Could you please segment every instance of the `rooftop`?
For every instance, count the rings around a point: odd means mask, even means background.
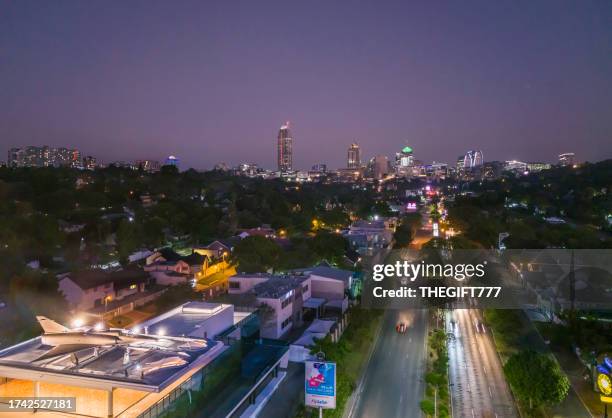
[[[356,228],[381,229],[385,229],[385,224],[383,220],[374,221],[358,220],[353,223],[350,228],[352,229]]]
[[[285,295],[285,294],[301,285],[309,277],[305,276],[271,276],[266,282],[260,283],[254,286],[254,290],[257,296],[261,298],[271,298],[275,299]]]
[[[132,284],[146,282],[149,278],[149,274],[137,268],[127,268],[110,272],[96,269],[79,271],[66,274],[59,277],[60,280],[66,277],[68,277],[82,289],[90,289],[105,284],[114,283],[116,288],[119,287],[126,287]]]
[[[318,265],[313,267],[300,269],[295,270],[295,272],[301,272],[305,274],[309,274],[332,279],[340,280],[345,282],[349,282],[354,273],[353,271],[345,270],[326,266],[322,265]]]
[[[192,301],[181,305],[173,309],[162,315],[145,322],[139,326],[140,330],[146,327],[149,334],[154,335],[191,336],[200,329],[206,329],[209,333],[209,337],[213,338],[216,331],[221,331],[232,326],[234,318],[232,305],[197,301]],[[227,312],[228,316],[226,321],[221,320],[219,316],[222,312]],[[206,322],[215,317],[218,318],[214,324],[209,324]]]
[[[127,344],[102,345],[78,349],[72,352],[40,359],[53,347],[43,344],[41,336],[0,351],[0,372],[2,376],[23,379],[35,379],[95,388],[120,387],[151,392],[156,392],[176,380],[185,370],[204,357],[210,357],[222,348],[222,343],[204,339],[159,337]],[[140,334],[130,334],[139,337]]]

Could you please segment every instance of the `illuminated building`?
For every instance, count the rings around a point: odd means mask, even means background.
[[[371,162],[373,177],[376,179],[381,179],[386,176],[389,172],[389,162],[387,156],[382,155],[378,155],[372,159]]]
[[[278,170],[282,173],[289,172],[293,170],[292,161],[292,144],[293,140],[289,126],[289,122],[287,122],[281,126],[278,133],[277,142],[277,162]]]
[[[523,172],[527,171],[527,163],[515,160],[508,160],[510,161],[505,161],[504,166],[504,170],[507,171],[511,171],[519,173],[523,173]]]
[[[551,164],[547,163],[537,162],[528,162],[527,165],[527,170],[530,172],[537,172],[550,169],[551,168]]]
[[[13,148],[8,151],[8,166],[13,167],[63,167],[82,168],[82,163],[81,154],[79,150],[75,149],[68,149],[63,147],[57,148],[51,148],[47,146],[30,146],[22,148]]]
[[[482,165],[484,161],[483,153],[479,150],[469,150],[464,157],[463,168],[467,170],[478,167]]]
[[[398,176],[408,176],[413,174],[412,169],[414,165],[413,149],[409,146],[405,146],[400,152],[396,153],[395,160],[395,170]]]
[[[483,164],[481,174],[481,178],[491,180],[499,178],[501,176],[503,169],[503,163],[498,161],[491,161]]]
[[[136,167],[141,168],[146,172],[158,172],[160,169],[160,165],[159,161],[151,160],[139,160],[135,163]]]
[[[176,156],[172,155],[169,155],[165,161],[165,165],[178,167],[177,168],[178,170],[180,162],[179,160]]]
[[[425,172],[427,177],[432,179],[441,180],[446,178],[448,170],[447,164],[443,163],[438,163],[434,161],[432,164],[425,166]]]
[[[459,156],[456,163],[456,168],[457,172],[462,172],[464,168],[465,159],[464,157],[466,156]]]
[[[575,163],[575,154],[573,153],[563,153],[558,156],[559,165],[564,166],[573,166]]]
[[[208,396],[204,416],[227,416],[237,409],[243,410],[249,406],[248,399],[251,394],[262,390],[278,372],[282,361],[286,364],[288,346],[259,340],[259,318],[252,312],[234,311],[233,305],[202,302],[188,302],[161,315],[146,321],[131,329],[109,329],[102,323],[86,327],[82,320],[75,320],[72,329],[45,318],[38,318],[44,331],[42,335],[0,351],[0,397],[75,397],[75,409],[58,413],[38,409],[35,415],[73,417],[127,417],[152,418],[169,415],[176,405],[190,404],[192,400]],[[218,393],[228,385],[246,384],[245,399],[226,402],[226,398],[210,398],[205,392]],[[231,366],[234,359],[239,359],[242,372],[215,383],[207,377]]]
[[[358,143],[354,143],[348,148],[347,157],[347,168],[352,169],[359,169],[361,166],[361,162],[360,149]]]
[[[87,170],[94,170],[97,166],[97,161],[95,157],[91,156],[87,156],[83,158],[83,168]]]

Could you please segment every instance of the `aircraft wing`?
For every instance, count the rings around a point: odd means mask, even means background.
[[[61,355],[66,354],[72,353],[82,349],[89,348],[93,347],[93,345],[87,344],[63,344],[54,347],[37,358],[34,361],[47,359],[53,357]]]

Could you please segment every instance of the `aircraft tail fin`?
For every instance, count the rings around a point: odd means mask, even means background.
[[[51,320],[44,316],[37,316],[36,318],[45,333],[58,333],[70,331],[68,328],[52,320]]]

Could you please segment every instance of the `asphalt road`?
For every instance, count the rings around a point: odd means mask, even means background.
[[[426,341],[428,318],[428,310],[387,310],[384,316],[382,327],[371,357],[356,393],[356,399],[353,409],[348,413],[349,418],[415,418],[421,416],[419,402],[423,399],[424,391],[424,373],[426,365]],[[395,329],[399,321],[407,323],[409,327],[405,334],[398,334]]]
[[[496,352],[490,330],[482,327],[482,318],[479,310],[471,309],[457,309],[452,311],[448,311],[446,316],[447,330],[453,334],[449,341],[449,362],[453,417],[458,418],[518,418],[518,414],[514,405],[514,401],[504,376],[500,360]]]

